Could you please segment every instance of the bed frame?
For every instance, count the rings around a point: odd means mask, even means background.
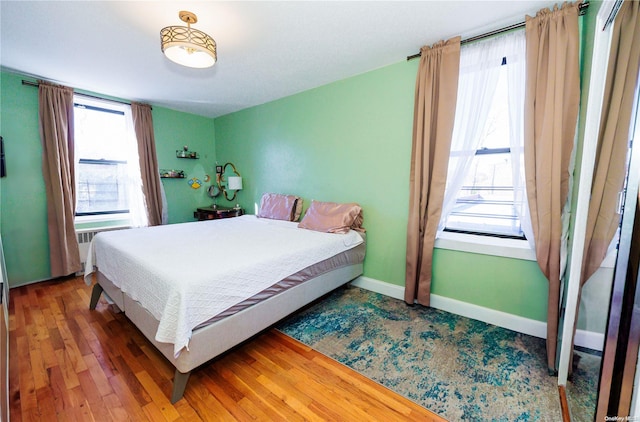
[[[94,310],[103,291],[109,296],[128,318],[145,336],[171,363],[176,368],[174,377],[171,403],[175,403],[182,398],[191,371],[201,365],[268,328],[292,313],[337,288],[353,280],[363,273],[363,264],[359,263],[338,268],[318,276],[207,326],[194,330],[189,345],[189,350],[183,350],[176,359],[173,355],[173,344],[155,341],[155,336],[159,323],[140,303],[130,298],[101,273],[97,272],[97,282],[93,288],[90,304],[90,309]]]

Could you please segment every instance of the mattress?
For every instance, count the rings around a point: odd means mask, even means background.
[[[91,263],[91,252],[95,252],[95,265],[115,286],[149,311],[160,323],[155,338],[158,342],[173,343],[176,356],[188,343],[193,329],[246,300],[260,294],[278,282],[311,266],[356,247],[364,242],[360,234],[353,231],[343,235],[316,232],[297,228],[296,223],[259,219],[254,216],[244,216],[231,219],[208,221],[99,233],[92,242],[87,263]]]
[[[366,250],[364,242],[353,248],[327,259],[306,268],[286,278],[251,297],[225,310],[217,315],[195,327],[194,330],[203,327],[239,312],[255,304],[268,299],[287,290],[303,283],[311,279],[336,269],[345,267],[363,262]]]

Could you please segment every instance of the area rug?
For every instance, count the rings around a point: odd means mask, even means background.
[[[594,420],[597,398],[598,381],[599,377],[601,362],[601,354],[597,352],[584,350],[578,350],[574,352],[573,373],[567,383],[566,390],[567,399],[571,415],[572,422],[591,422]]]
[[[402,301],[355,287],[349,286],[333,293],[315,305],[286,320],[278,326],[279,330],[449,420],[496,421],[562,421],[556,378],[547,374],[544,340],[438,310],[421,306],[409,307]]]

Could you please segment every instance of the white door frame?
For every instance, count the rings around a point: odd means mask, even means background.
[[[566,386],[570,359],[572,350],[574,328],[578,306],[577,302],[579,294],[582,264],[586,233],[587,217],[590,199],[598,136],[600,128],[600,117],[602,109],[611,38],[611,24],[603,30],[611,12],[616,4],[616,0],[605,0],[599,10],[596,19],[596,31],[594,35],[594,43],[588,99],[586,111],[583,147],[574,224],[569,271],[569,276],[567,284],[566,301],[559,355],[558,385]]]

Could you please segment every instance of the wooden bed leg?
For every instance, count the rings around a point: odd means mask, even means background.
[[[96,283],[93,288],[89,307],[90,310],[95,310],[96,306],[103,291],[103,289],[101,285]]]
[[[174,404],[183,397],[184,391],[191,372],[183,373],[176,369],[174,376],[173,385],[173,390],[171,398],[171,403]]]

